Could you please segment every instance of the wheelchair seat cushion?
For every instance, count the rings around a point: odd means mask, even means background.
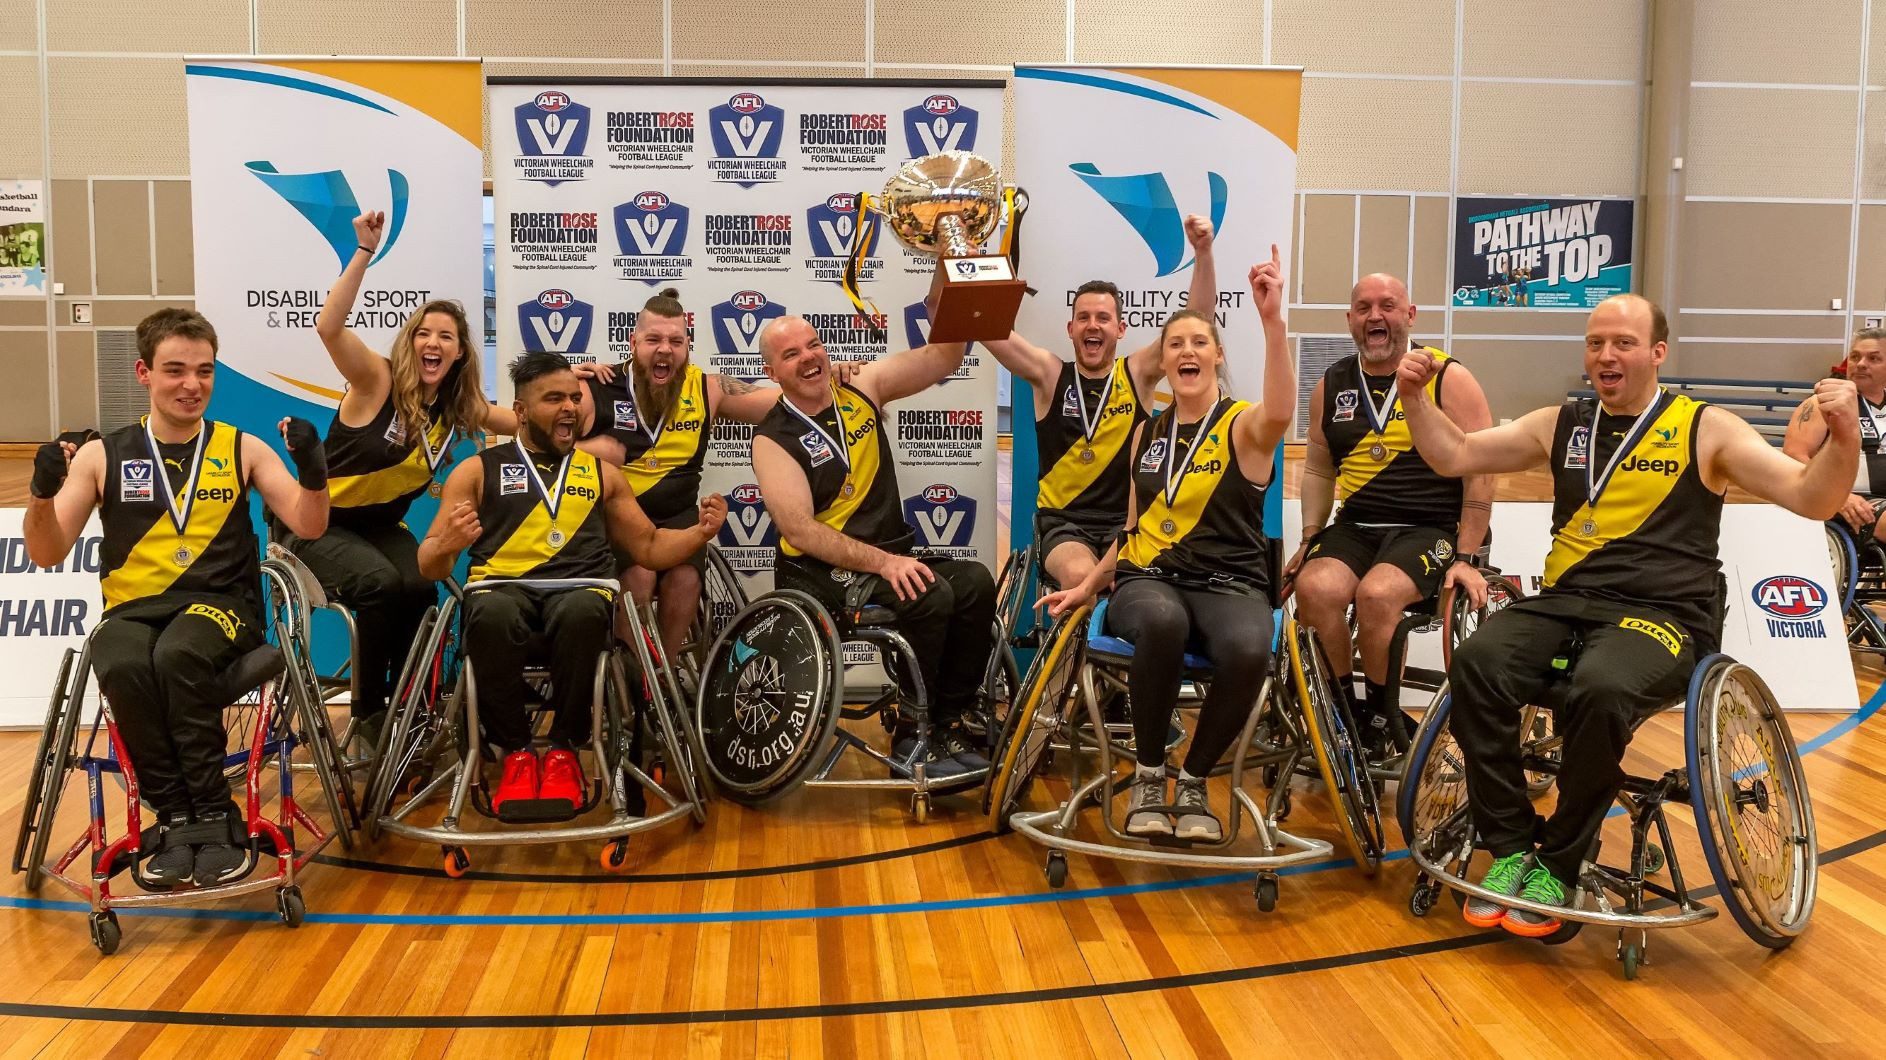
[[[1090,616],[1087,633],[1087,651],[1130,661],[1135,650],[1131,642],[1106,631],[1106,617],[1109,600],[1103,599],[1097,603]],[[1209,659],[1188,649],[1183,655],[1183,665],[1186,671],[1208,672],[1213,666]]]
[[[233,701],[253,691],[286,670],[286,660],[279,648],[273,645],[265,645],[247,653],[236,660],[223,674],[220,698],[226,701]]]

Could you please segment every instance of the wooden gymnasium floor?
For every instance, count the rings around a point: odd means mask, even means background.
[[[1446,900],[1425,920],[1406,912],[1411,866],[1396,857],[1371,880],[1337,860],[1285,876],[1277,911],[1258,913],[1247,876],[1072,857],[1067,889],[1047,888],[1040,849],[1017,836],[993,837],[970,799],[945,799],[928,825],[913,825],[898,798],[806,790],[761,811],[716,802],[703,830],[684,825],[636,841],[627,875],[603,875],[593,846],[478,852],[469,879],[444,879],[436,850],[388,839],[346,855],[334,846],[305,874],[309,922],[293,932],[277,924],[266,895],[176,915],[126,915],[120,954],[100,959],[87,942],[84,918],[51,889],[32,901],[14,876],[0,882],[0,1055],[428,1056],[591,1055],[1042,1057],[1120,1056],[1879,1055],[1886,1038],[1886,989],[1878,973],[1886,940],[1886,733],[1870,703],[1856,715],[1793,715],[1817,811],[1822,862],[1819,908],[1803,940],[1777,955],[1749,943],[1726,915],[1696,928],[1655,934],[1639,981],[1624,982],[1602,931],[1553,949],[1467,928]],[[0,819],[10,842],[36,736],[0,733]],[[1630,751],[1634,765],[1651,771],[1681,758],[1680,727],[1669,716],[1649,722]],[[1302,785],[1289,829],[1335,841],[1321,789]],[[1670,814],[1691,881],[1708,881],[1687,812]],[[80,828],[81,789],[72,786],[55,845]],[[1066,791],[1053,779],[1030,798],[1044,808]]]

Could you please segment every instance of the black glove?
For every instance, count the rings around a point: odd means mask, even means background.
[[[60,444],[56,442],[50,442],[39,447],[35,454],[30,489],[32,496],[41,499],[50,499],[55,496],[62,486],[68,474],[68,460]]]
[[[290,417],[283,429],[283,436],[296,469],[298,482],[305,489],[318,491],[326,489],[328,477],[325,449],[315,427],[311,422],[301,418]]]

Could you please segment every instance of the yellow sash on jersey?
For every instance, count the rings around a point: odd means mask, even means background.
[[[391,502],[427,487],[434,475],[434,469],[429,462],[428,449],[443,456],[442,447],[448,444],[451,433],[442,422],[433,422],[428,428],[426,444],[416,444],[400,464],[359,475],[331,477],[328,484],[331,506],[337,508],[355,508]]]
[[[1545,587],[1551,587],[1575,566],[1608,543],[1632,535],[1658,509],[1691,466],[1692,435],[1700,418],[1702,403],[1677,394],[1623,459],[1595,507],[1589,502],[1581,505],[1554,535],[1545,570]],[[1596,437],[1588,439],[1586,460],[1595,460]],[[1582,532],[1587,523],[1595,527],[1595,534],[1587,535]],[[1598,466],[1593,474],[1602,474],[1604,467]]]
[[[1370,430],[1341,461],[1338,482],[1342,496],[1349,497],[1354,495],[1403,454],[1414,453],[1414,459],[1420,460],[1400,405],[1399,395],[1391,379],[1391,391],[1397,394],[1390,408],[1390,418],[1382,431]],[[1358,380],[1358,397],[1360,404],[1371,401],[1366,375]],[[1434,401],[1441,374],[1438,370],[1424,388],[1430,401]],[[1451,358],[1444,351],[1426,346],[1437,365],[1443,365]],[[1353,414],[1368,424],[1368,411],[1358,407]],[[1373,446],[1383,446],[1383,454],[1379,459],[1371,455]]]
[[[1072,444],[1040,480],[1036,507],[1046,509],[1061,509],[1072,503],[1107,470],[1130,439],[1138,403],[1126,358],[1116,358],[1091,445],[1084,439]],[[1081,452],[1091,447],[1092,460],[1082,460]],[[1077,367],[1072,386],[1079,387],[1081,378]]]
[[[1211,423],[1202,425],[1187,458],[1189,466],[1172,501],[1168,502],[1165,489],[1157,489],[1150,500],[1141,497],[1142,511],[1120,554],[1121,559],[1143,569],[1153,566],[1159,556],[1181,542],[1197,525],[1223,477],[1232,471],[1236,459],[1232,436],[1234,418],[1251,404],[1235,400]]]
[[[532,511],[488,559],[470,570],[471,580],[492,578],[515,579],[529,576],[536,568],[554,558],[562,548],[569,545],[602,498],[603,485],[600,476],[600,463],[595,456],[580,450],[573,450],[555,521],[541,497],[536,497]],[[555,547],[549,541],[553,527],[564,536]]]
[[[666,416],[655,443],[641,454],[628,458],[621,471],[637,496],[648,492],[671,472],[687,464],[705,443],[708,406],[704,387],[705,373],[691,363],[686,366],[681,388]],[[643,411],[637,408],[638,418]]]
[[[871,404],[849,386],[837,388],[834,395],[840,431],[850,457],[850,468],[846,480],[853,488],[848,496],[842,491],[830,507],[816,513],[817,521],[841,533],[870,492],[880,468],[880,455],[876,441],[878,414]],[[782,537],[779,548],[786,555],[798,556],[806,554]]]
[[[189,509],[181,534],[169,513],[162,514],[130,551],[123,564],[101,579],[101,590],[107,610],[130,600],[156,596],[168,590],[186,570],[198,560],[237,507],[244,490],[236,469],[238,431],[229,425],[205,420],[202,428],[211,432],[205,443],[201,467],[191,497],[177,499]],[[154,475],[165,475],[160,459],[153,461]],[[159,489],[153,499],[159,505],[164,503],[165,494]],[[245,507],[239,517],[249,518]]]

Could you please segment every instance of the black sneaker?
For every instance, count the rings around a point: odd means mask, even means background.
[[[249,867],[248,851],[231,843],[228,837],[200,844],[195,851],[194,879],[199,887],[206,887],[238,879]],[[216,823],[228,827],[230,819],[226,813],[219,812],[203,815],[202,824]]]
[[[195,853],[187,842],[168,843],[167,838],[173,830],[185,828],[192,823],[187,812],[176,812],[163,819],[158,830],[159,839],[154,851],[146,858],[142,870],[143,874],[151,883],[168,887],[190,884],[195,868]]]
[[[939,742],[943,752],[970,771],[978,771],[990,768],[991,763],[979,744],[971,740],[960,722],[944,727],[938,735]]]

